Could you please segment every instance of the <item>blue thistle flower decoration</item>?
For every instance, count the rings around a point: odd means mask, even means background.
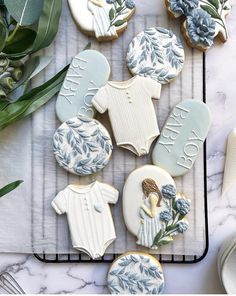
[[[196,9],[187,17],[187,21],[186,26],[187,26],[188,34],[193,43],[196,45],[202,44],[204,46],[209,47],[213,44],[213,40],[215,35],[216,24],[215,22],[207,12],[202,9]]]
[[[189,200],[183,199],[185,198],[179,198],[178,200],[177,198],[175,205],[177,210],[181,215],[185,215],[189,213],[188,212],[190,211],[190,204]]]
[[[132,9],[135,8],[135,4],[133,0],[126,0],[125,3],[125,4],[128,9]]]
[[[171,0],[169,1],[170,5],[170,8],[173,12],[178,14],[181,15],[185,15],[185,16],[189,15],[192,11],[192,10],[197,8],[199,4],[199,0]]]
[[[189,227],[187,222],[183,221],[179,221],[177,224],[177,229],[179,233],[183,233],[188,230],[188,226]]]
[[[163,197],[167,199],[172,199],[176,197],[176,190],[174,186],[170,184],[166,184],[168,185],[163,186],[161,192]]]
[[[160,213],[160,220],[165,222],[169,222],[172,218],[172,214],[168,211],[164,211]]]

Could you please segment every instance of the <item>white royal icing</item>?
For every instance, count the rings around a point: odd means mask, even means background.
[[[185,56],[183,46],[181,42],[172,31],[163,28],[157,27],[152,27],[154,28],[149,28],[140,33],[135,37],[133,39],[128,48],[127,57],[127,65],[130,71],[134,75],[138,75],[146,77],[150,77],[154,79],[163,84],[168,83],[174,79],[182,70],[184,63]]]
[[[159,294],[163,292],[164,288],[164,278],[161,265],[155,258],[147,254],[143,253],[131,253],[131,252],[123,255],[114,261],[108,273],[108,288],[112,295],[113,294]]]
[[[103,169],[108,163],[111,156],[113,147],[109,133],[101,123],[96,120],[83,117],[79,118],[75,117],[63,123],[57,130],[54,135],[53,140],[54,154],[60,166],[72,173],[83,176],[92,174]]]
[[[118,1],[94,0],[68,0],[71,11],[74,18],[77,23],[82,30],[89,33],[93,33],[97,39],[108,38],[113,39],[118,37],[118,32],[123,30],[127,25],[127,20],[131,17],[133,13],[135,8],[134,4],[130,6],[126,4],[126,1]],[[133,0],[127,1],[132,4]]]

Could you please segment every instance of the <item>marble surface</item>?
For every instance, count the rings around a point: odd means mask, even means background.
[[[235,63],[236,55],[236,37],[234,32],[236,31],[236,0],[232,1],[233,9],[228,18],[228,24],[231,38],[227,43],[223,45],[219,43],[210,50],[207,54],[207,101],[213,115],[213,124],[208,139],[208,197],[209,217],[210,239],[210,247],[208,255],[202,262],[192,265],[176,265],[166,264],[163,266],[166,279],[166,284],[165,293],[225,293],[219,282],[216,264],[218,250],[223,241],[230,235],[236,232],[236,200],[233,196],[223,199],[220,198],[226,145],[226,140],[229,133],[236,125],[236,118],[235,114],[236,106],[236,88],[234,80],[236,76],[236,67],[232,65]],[[26,292],[31,293],[106,293],[107,291],[105,286],[108,267],[106,264],[44,264],[36,260],[33,256],[0,254],[0,270],[9,272],[15,277]]]

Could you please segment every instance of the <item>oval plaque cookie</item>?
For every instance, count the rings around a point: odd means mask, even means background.
[[[63,122],[78,115],[86,116],[91,118],[95,115],[95,110],[93,107],[91,102],[94,96],[100,88],[106,84],[109,78],[110,74],[110,67],[108,62],[104,55],[95,50],[85,50],[80,53],[74,57],[72,61],[58,96],[56,104],[56,112],[58,117],[61,122]]]
[[[184,64],[185,55],[182,43],[172,31],[159,27],[152,27],[154,28],[149,28],[142,32],[137,35],[132,41],[129,46],[127,54],[127,65],[130,71],[134,75],[140,75],[146,77],[150,77],[159,82],[163,84],[169,83],[171,81],[181,72]]]
[[[211,122],[211,117],[210,112],[206,104],[200,101],[194,100],[185,100],[175,106],[168,119],[154,148],[152,157],[153,159],[153,163],[169,172],[171,176],[175,177],[184,175],[192,168],[207,136]]]
[[[152,256],[148,254],[140,252],[129,252],[122,255],[115,260],[112,264],[108,272],[107,281],[108,279],[108,288],[111,294],[159,294],[163,293],[164,287],[164,278],[162,268],[158,260]]]
[[[74,174],[84,176],[96,173],[104,168],[109,161],[113,148],[110,136],[108,132],[103,125],[96,120],[84,117],[79,118],[75,117],[63,123],[57,130],[53,138],[53,146],[56,159],[61,167]]]

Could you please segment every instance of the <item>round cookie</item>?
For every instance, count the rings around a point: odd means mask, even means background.
[[[96,37],[100,41],[108,41],[112,40],[117,39],[120,34],[127,28],[128,22],[134,13],[135,11],[135,5],[134,0],[72,0],[68,0],[69,6],[73,17],[76,23],[83,32],[88,35]]]
[[[105,56],[99,52],[95,50],[85,50],[76,55],[73,59],[68,70],[62,86],[57,98],[56,107],[56,112],[57,116],[61,122],[63,122],[78,115],[89,117],[93,118],[95,114],[95,110],[93,107],[91,102],[93,98],[99,89],[106,84],[110,75],[110,67],[108,62]]]
[[[226,22],[226,17],[230,12],[231,8],[229,0],[219,1],[221,0],[186,0],[182,1],[176,0],[165,0],[168,12],[172,17],[178,18],[183,16],[185,19],[182,26],[182,32],[189,46],[194,47],[202,51],[206,51],[208,49],[213,45],[215,37],[219,37],[222,42],[226,42],[229,36],[227,27]]]
[[[108,272],[108,288],[111,294],[161,294],[164,289],[164,278],[161,265],[157,259],[150,255],[145,253],[139,252],[129,252],[122,255],[115,260],[112,264]]]
[[[190,211],[190,201],[182,195],[176,193],[175,183],[171,176],[164,170],[156,166],[149,165],[145,165],[133,171],[127,178],[123,191],[123,212],[125,224],[130,232],[137,237],[137,244],[148,248],[157,249],[160,245],[165,245],[173,241],[173,236],[179,233],[185,232],[188,228],[188,223],[185,218],[186,214]]]
[[[152,78],[160,83],[165,84],[170,82],[179,75],[184,65],[184,61],[185,57],[184,50],[183,46],[181,42],[172,31],[159,27],[152,27],[154,28],[149,28],[134,37],[128,48],[127,57],[127,65],[130,71],[134,75],[139,75]]]
[[[108,132],[103,125],[96,120],[84,117],[75,117],[63,123],[56,131],[53,138],[53,146],[56,159],[61,167],[74,174],[83,176],[95,173],[103,169],[107,164],[111,156],[113,147],[110,136]]]

